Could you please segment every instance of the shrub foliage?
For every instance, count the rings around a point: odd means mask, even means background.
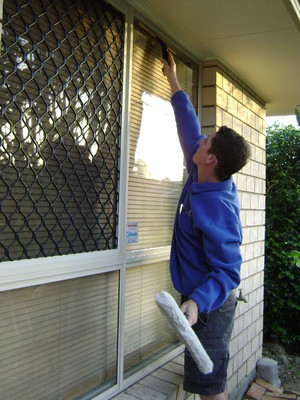
[[[265,270],[265,298],[264,325],[265,337],[276,339],[299,350],[300,326],[300,306],[299,302],[300,286],[299,282],[300,274],[298,255],[299,247],[299,208],[300,190],[299,186],[300,170],[299,156],[300,150],[300,131],[291,125],[287,127],[277,125],[267,128],[266,161],[267,184],[266,191],[266,247]]]

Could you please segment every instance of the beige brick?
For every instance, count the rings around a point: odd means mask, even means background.
[[[261,179],[255,179],[255,193],[265,194],[266,184],[265,180]]]
[[[251,242],[252,229],[248,227],[245,227],[243,230],[243,244],[246,244]],[[250,196],[245,196],[246,198]]]
[[[259,132],[253,128],[251,130],[251,142],[257,145],[259,140]]]
[[[250,263],[246,261],[243,261],[242,267],[241,270],[241,278],[242,280],[246,279],[249,275],[250,265]]]
[[[245,336],[246,344],[248,341],[248,329],[250,325],[251,325],[253,321],[252,320],[252,311],[251,309],[247,309],[249,310],[245,313],[244,314],[244,329],[246,329],[247,328]],[[247,295],[246,299],[248,297]]]
[[[231,357],[228,363],[227,374],[227,378],[228,378],[233,375],[233,361]]]
[[[230,342],[229,347],[230,356],[233,357],[239,350],[239,336],[235,336],[237,337],[232,338]]]
[[[258,271],[260,271],[264,270],[264,266],[265,262],[264,257],[260,257],[257,261],[258,269]]]
[[[223,87],[223,75],[220,69],[217,69],[216,74],[216,85],[221,88]]]
[[[227,111],[223,111],[223,125],[227,126],[227,127],[232,129],[233,125],[233,119],[232,115],[230,115]]]
[[[237,108],[238,116],[238,120],[239,118],[242,122],[247,123],[247,108],[245,108],[242,104],[238,103],[238,110]]]
[[[233,90],[233,86],[232,79],[226,76],[223,76],[223,90],[227,93],[231,95]]]
[[[250,176],[247,176],[247,191],[253,193],[255,189],[255,181],[254,177]],[[250,171],[250,164],[249,166],[249,173]]]
[[[245,245],[242,245],[240,249],[241,251],[241,256],[244,261],[247,261],[246,254],[246,248],[247,244],[243,244]]]
[[[248,175],[250,175],[250,171],[251,169],[249,161],[240,171],[240,173]]]
[[[262,358],[262,348],[261,346],[255,354],[256,361],[257,361]]]
[[[255,102],[254,102],[252,110],[256,115],[259,115],[259,111],[261,107],[259,103]]]
[[[256,242],[258,243],[254,243],[254,257],[256,258],[264,254],[264,246],[263,242]]]
[[[202,70],[202,78],[203,86],[212,86],[216,84],[216,67],[211,67],[207,68],[205,66]]]
[[[259,239],[257,240],[264,241],[265,239],[265,227],[263,226],[261,226],[257,228],[258,232],[257,238]],[[261,195],[260,197],[262,197]],[[261,209],[261,206],[260,207]]]
[[[257,290],[252,290],[251,294],[249,296],[249,307],[252,308],[257,304],[259,303],[259,302],[257,298]],[[259,321],[259,318],[258,319]],[[257,323],[257,320],[256,321]]]
[[[223,109],[223,110],[227,110],[228,102],[228,97],[227,93],[223,90],[221,88],[217,87],[216,92],[216,102],[217,106]]]
[[[243,353],[243,361],[244,363],[251,357],[252,353],[252,344],[253,343],[249,342],[243,347],[242,351]]]
[[[240,215],[242,226],[245,227],[246,225],[246,211],[242,210],[241,209]]]
[[[245,254],[244,253],[244,258],[245,260],[249,260],[253,259],[254,252],[253,249],[253,245],[252,243],[245,245],[246,249]]]
[[[215,126],[216,124],[216,108],[214,107],[204,107],[202,110],[202,122],[203,126]]]
[[[254,193],[251,196],[251,209],[259,209],[259,195]]]
[[[227,381],[227,389],[229,393],[235,388],[237,387],[238,383],[238,376],[237,372],[233,374]]]
[[[239,348],[240,350],[244,348],[242,347],[245,347],[248,341],[247,338],[247,330],[244,330],[244,331],[240,333],[238,337],[239,339]],[[244,325],[243,328],[245,328]]]
[[[255,120],[255,126],[256,130],[260,131],[258,132],[263,132],[263,119],[256,115]],[[257,112],[258,114],[258,109]]]
[[[237,100],[230,96],[228,96],[228,111],[233,117],[237,117],[238,115],[238,104]]]
[[[256,335],[252,340],[252,351],[253,353],[257,351],[259,349],[260,345],[260,340],[258,339],[260,339],[259,335]]]
[[[247,109],[246,121],[251,127],[255,128],[256,121],[256,117],[254,113],[249,109]]]
[[[249,142],[251,142],[251,129],[247,124],[243,123],[243,137]]]
[[[249,307],[248,302],[247,303],[243,302],[239,302],[238,305],[238,309],[240,313],[240,315],[244,316],[247,311],[248,311]],[[247,298],[248,300],[248,295],[247,295],[245,290],[243,288],[242,292],[247,301],[248,301]],[[245,327],[243,324],[243,328],[245,328]],[[244,324],[244,322],[242,323]]]
[[[255,325],[252,323],[248,328],[247,330],[247,334],[248,342],[249,342],[254,338],[256,333],[255,332]],[[249,310],[252,312],[252,319],[253,317],[253,309]],[[253,318],[252,321],[253,322]]]
[[[234,130],[238,132],[238,133],[242,135],[243,133],[243,123],[237,118],[233,116],[233,123],[232,125]]]
[[[263,346],[263,331],[261,331],[259,335],[259,339],[260,347],[256,353],[257,354],[259,354],[259,358],[261,358],[262,354]]]
[[[262,302],[264,298],[264,288],[262,285],[257,291],[257,298],[258,302]]]
[[[265,119],[266,115],[266,109],[262,107],[260,109],[259,107],[258,114],[262,119]]]
[[[248,109],[251,109],[252,108],[252,104],[250,96],[248,92],[244,89],[243,90],[243,100],[242,102],[244,106]]]
[[[264,210],[265,210],[266,202],[266,196],[264,194],[260,194],[259,197],[259,209]],[[265,181],[263,181],[263,191],[265,188]]]
[[[203,106],[209,106],[216,105],[216,88],[215,86],[213,87],[203,87],[202,94],[203,94],[202,103]]]
[[[238,190],[246,191],[247,185],[247,179],[246,175],[240,174],[238,176],[238,180],[237,184],[238,186]]]
[[[234,337],[239,335],[243,330],[243,316],[241,316],[235,319],[233,331],[234,333],[233,335]]]
[[[221,108],[217,107],[216,123],[217,126],[220,127],[223,125],[224,125],[223,120],[223,110]]]
[[[266,138],[265,134],[261,133],[258,136],[258,143],[259,147],[262,147],[260,148],[265,149],[266,145]]]
[[[256,322],[255,324],[256,328],[256,335],[257,335],[261,332],[263,331],[263,317],[260,317]]]
[[[256,273],[251,276],[251,284],[252,290],[258,289],[261,285],[260,278],[261,274],[260,273]],[[258,243],[254,243],[254,249],[257,244],[260,244],[260,242],[256,242]]]
[[[244,283],[244,292],[249,294],[250,292],[250,295],[253,289],[252,288],[252,275],[250,276],[246,279],[245,279],[243,283]],[[250,245],[253,246],[253,244]]]
[[[235,83],[236,84],[233,84],[232,92],[232,96],[241,103],[243,102],[243,95],[242,88],[239,84]]]
[[[257,227],[251,227],[250,230],[250,241],[248,242],[254,243],[252,242],[256,242],[258,241],[257,236],[258,238],[258,231]]]
[[[250,168],[251,172],[251,175],[256,177],[258,176],[259,166],[262,164],[260,164],[255,161],[251,161],[250,164],[251,170]]]
[[[257,164],[259,165],[257,177],[264,179],[266,178],[266,166],[262,164]]]
[[[238,382],[241,382],[244,377],[246,376],[247,372],[246,363],[244,363],[239,369],[237,372],[238,374]]]
[[[242,193],[241,194],[241,208],[245,209],[249,209],[251,205],[251,194],[247,193],[248,192],[244,192]]]
[[[242,351],[239,351],[233,358],[233,370],[234,372],[238,371],[238,369],[242,366],[243,362]]]
[[[247,216],[246,221],[247,226],[252,226],[256,225],[257,219],[257,212],[256,212],[252,210],[248,210],[247,212]]]
[[[259,319],[261,315],[260,312],[260,304],[256,304],[252,309],[252,318],[253,322],[254,322]],[[253,335],[251,336],[255,336],[256,332],[255,325],[253,325],[252,327]]]
[[[246,363],[247,367],[247,372],[246,370],[247,375],[251,375],[250,374],[256,367],[256,359],[255,354],[252,354],[251,357],[249,357]]]
[[[263,163],[264,165],[265,161],[265,153],[263,149],[256,147],[256,154],[255,158],[259,163]]]

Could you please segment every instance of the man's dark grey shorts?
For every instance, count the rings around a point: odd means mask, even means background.
[[[215,395],[224,392],[226,388],[227,369],[229,360],[229,344],[233,327],[236,304],[236,297],[233,291],[229,297],[220,308],[207,314],[199,313],[198,322],[192,327],[199,338],[203,346],[214,363],[214,367],[212,373],[206,375],[201,373],[187,349],[185,351],[184,382],[183,386],[184,390],[193,393],[207,395]]]

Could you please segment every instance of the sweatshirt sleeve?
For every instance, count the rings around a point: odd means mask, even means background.
[[[197,228],[201,229],[206,262],[209,272],[199,287],[195,288],[189,298],[194,300],[197,304],[200,312],[208,313],[220,307],[228,297],[231,291],[240,285],[240,269],[242,261],[240,250],[240,246],[242,239],[242,233],[239,219],[235,213],[230,210],[210,209],[205,224],[200,226],[197,217],[195,223]]]
[[[193,106],[190,101],[189,97],[183,90],[177,92],[172,96],[171,101],[174,110],[178,133],[179,139],[184,155],[188,171],[190,172],[192,165],[192,158],[198,147],[198,143],[201,138],[205,138],[205,135],[201,135],[200,123]]]

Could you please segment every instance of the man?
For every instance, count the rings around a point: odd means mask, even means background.
[[[237,190],[231,175],[240,170],[247,162],[250,156],[250,147],[244,139],[233,130],[223,127],[208,137],[202,135],[198,119],[187,95],[180,87],[177,79],[175,62],[169,51],[169,63],[163,60],[163,74],[167,77],[172,93],[171,102],[174,110],[179,138],[184,154],[189,175],[180,197],[174,226],[170,262],[171,275],[174,286],[182,295],[183,301],[181,309],[214,363],[213,373],[206,375],[201,373],[187,350],[185,354],[184,391],[200,394],[202,400],[226,400],[228,396],[226,390],[226,380],[229,357],[229,342],[233,326],[236,298],[233,291],[240,283],[242,228],[239,215],[240,211]]]

